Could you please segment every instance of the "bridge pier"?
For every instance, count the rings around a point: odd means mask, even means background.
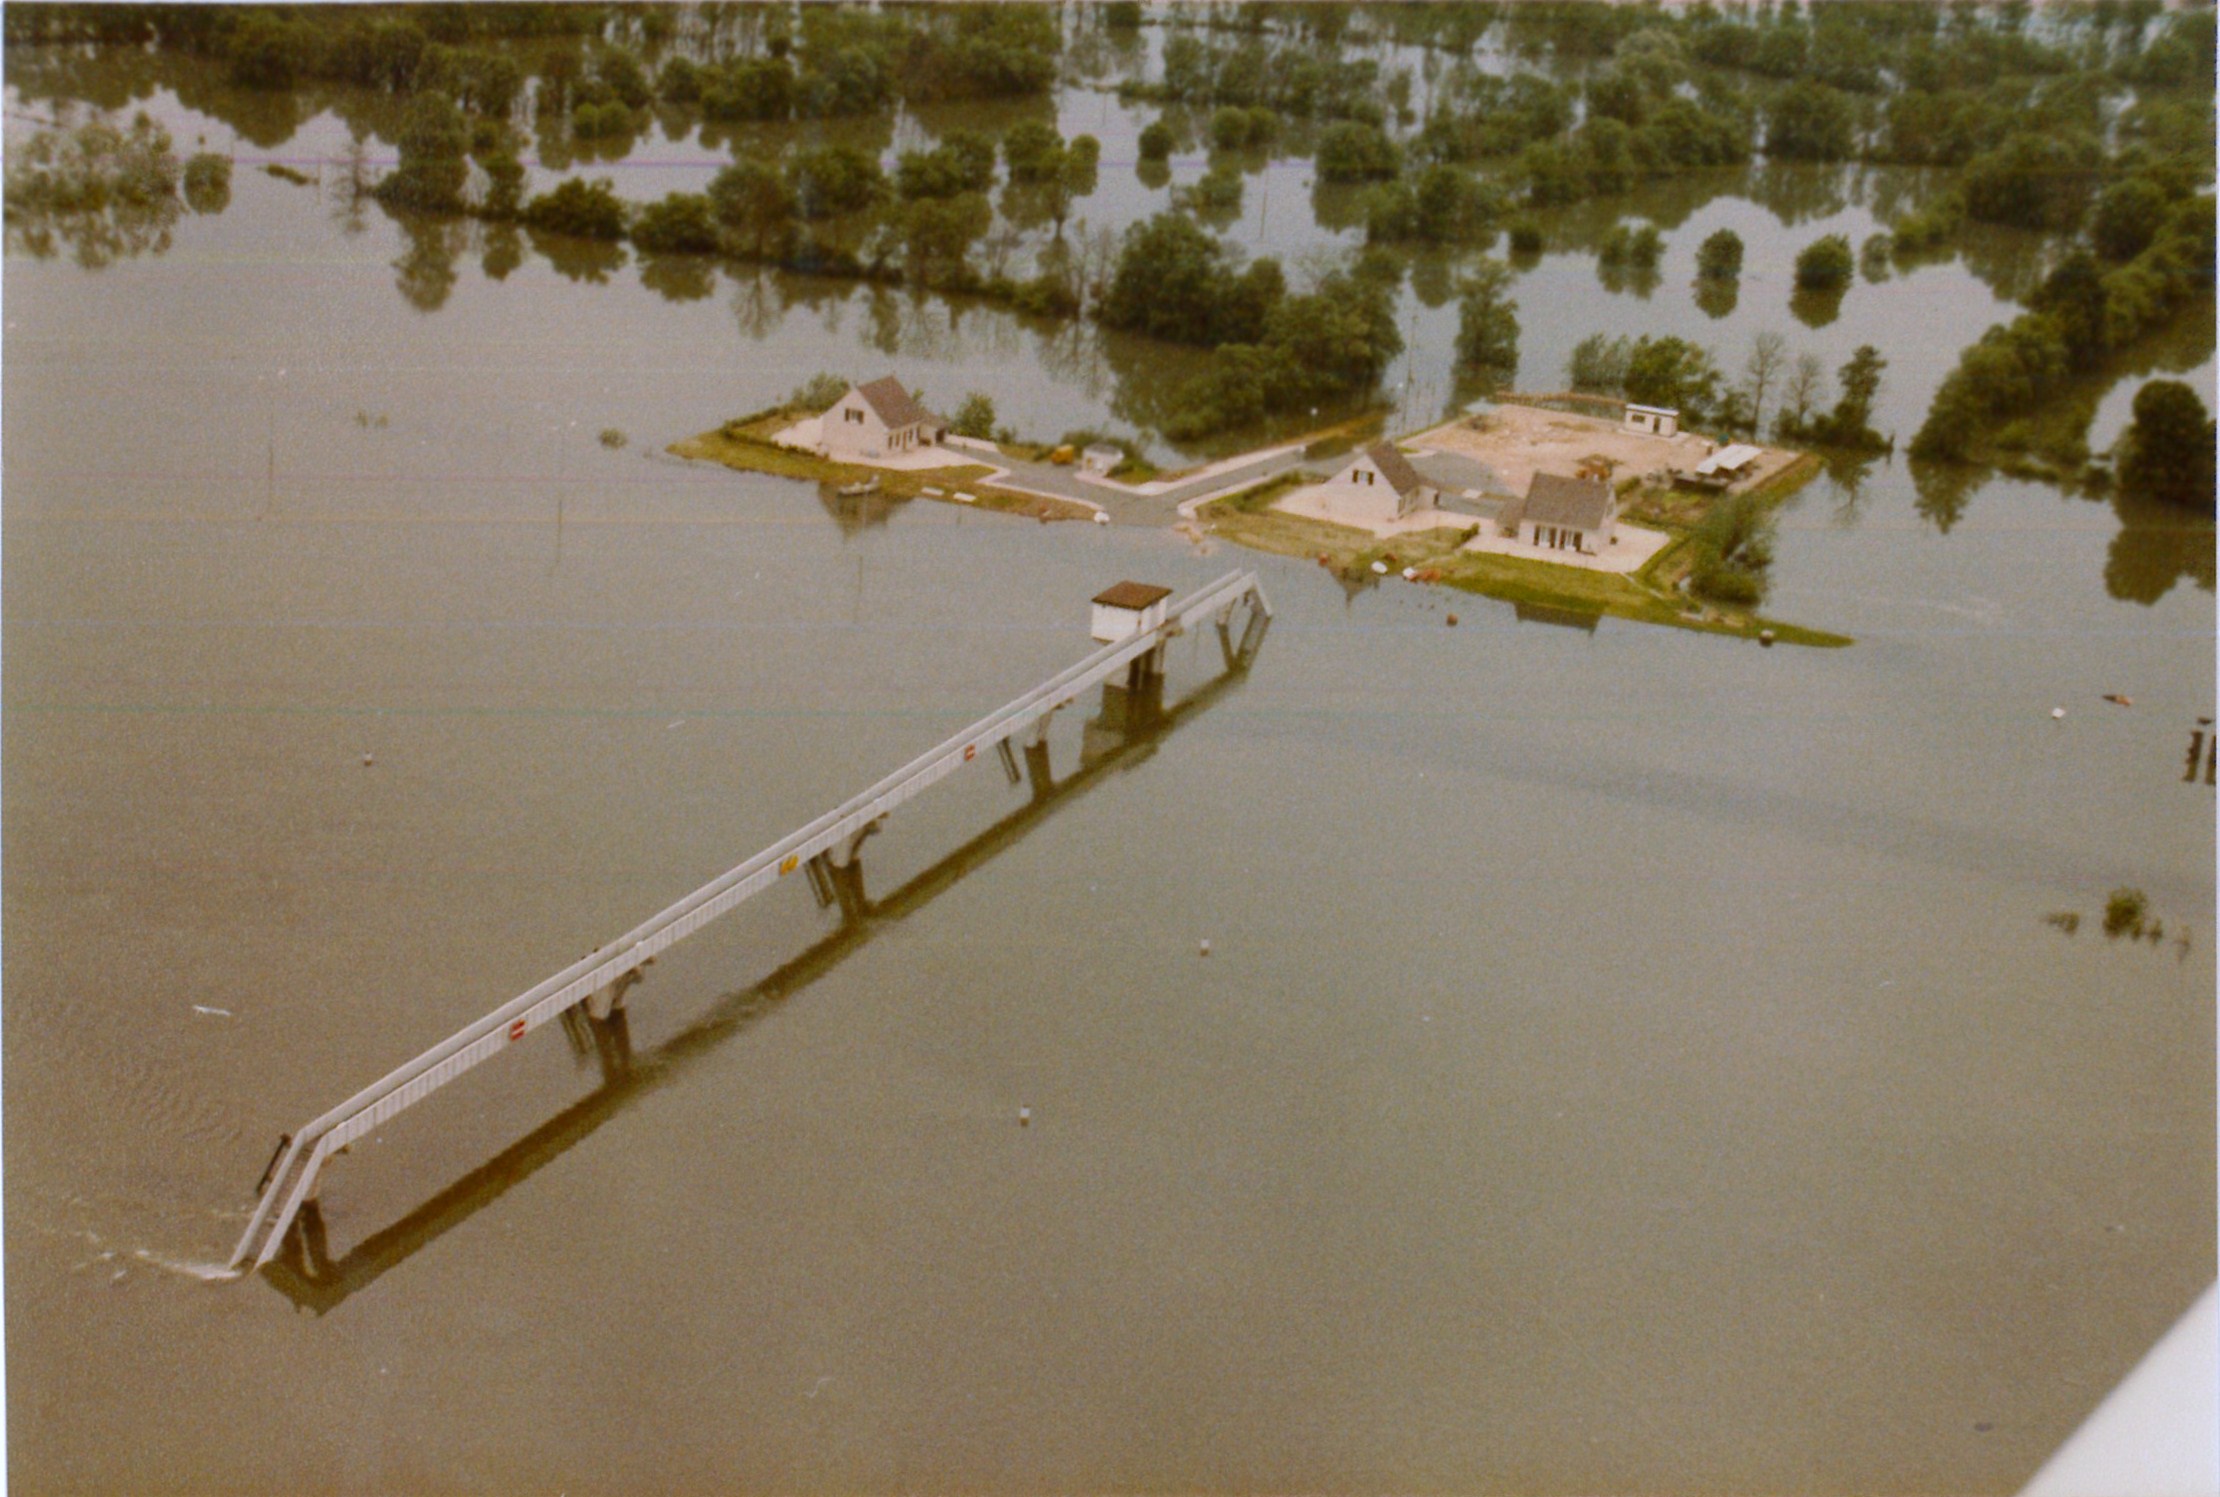
[[[630,1074],[633,1058],[628,1011],[618,1006],[604,1019],[596,1020],[589,1017],[586,1021],[590,1029],[604,1084],[612,1084]]]
[[[844,921],[851,922],[858,921],[869,913],[870,903],[865,892],[863,873],[860,863],[852,857],[846,864],[828,864],[826,869]]]
[[[850,840],[844,862],[835,862],[830,849],[818,853],[808,860],[807,869],[813,892],[820,908],[838,903],[844,922],[859,920],[869,913],[870,903],[866,895],[859,853],[866,840],[884,825],[884,816],[863,825]]]
[[[1039,741],[1027,744],[1023,750],[1026,772],[1032,798],[1036,801],[1046,798],[1054,788],[1050,757],[1050,749],[1045,737]]]
[[[627,971],[602,988],[587,996],[583,1005],[588,1019],[605,1022],[614,1014],[622,1010],[624,995],[629,988],[642,980],[644,974],[638,967]]]
[[[282,1256],[286,1266],[303,1279],[313,1281],[329,1277],[333,1267],[328,1248],[328,1236],[317,1199],[312,1196],[303,1201],[285,1238]]]
[[[1270,619],[1268,614],[1253,606],[1249,610],[1237,643],[1230,628],[1232,607],[1217,619],[1216,628],[1224,664],[1227,671],[1245,671],[1253,660],[1269,627]]]

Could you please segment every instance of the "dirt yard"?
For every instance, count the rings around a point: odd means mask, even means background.
[[[1484,415],[1466,417],[1408,439],[1408,444],[1471,456],[1492,468],[1508,491],[1523,495],[1537,470],[1575,476],[1585,461],[1598,457],[1613,462],[1613,483],[1634,477],[1663,479],[1666,468],[1693,469],[1719,443],[1687,431],[1669,439],[1627,429],[1616,421],[1516,404],[1500,404]],[[1796,460],[1796,452],[1766,448],[1735,489],[1740,490],[1760,485]]]

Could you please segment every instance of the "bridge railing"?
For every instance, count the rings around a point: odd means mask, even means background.
[[[261,1267],[277,1253],[330,1155],[606,987],[820,854],[831,850],[947,775],[1076,700],[1080,694],[1178,634],[1191,619],[1230,610],[1247,598],[1264,618],[1271,612],[1255,573],[1235,571],[1170,605],[1162,623],[1100,649],[668,907],[624,935],[564,968],[330,1109],[292,1134],[271,1170],[229,1265]]]

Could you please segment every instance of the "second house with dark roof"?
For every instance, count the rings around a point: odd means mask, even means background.
[[[1616,543],[1617,499],[1610,485],[1602,479],[1536,472],[1527,495],[1515,512],[1505,513],[1500,524],[1507,536],[1534,547],[1600,554]]]
[[[879,459],[938,444],[945,434],[945,424],[924,408],[891,374],[863,385],[853,386],[820,418],[819,452],[834,459]]]

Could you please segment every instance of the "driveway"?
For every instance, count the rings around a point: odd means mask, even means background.
[[[1211,499],[1234,493],[1301,465],[1301,444],[1237,455],[1175,477],[1136,484],[1115,481],[1075,466],[1012,458],[989,441],[950,435],[943,446],[917,449],[878,458],[845,459],[858,464],[913,472],[932,468],[985,464],[994,470],[981,484],[1075,502],[1107,514],[1113,523],[1168,527]],[[812,417],[778,433],[774,441],[814,452],[819,431]]]

